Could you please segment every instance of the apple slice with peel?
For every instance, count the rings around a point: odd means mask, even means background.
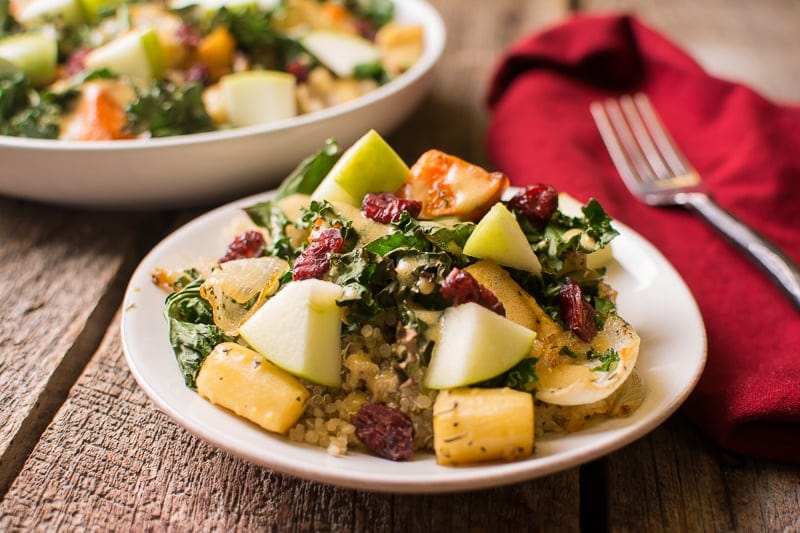
[[[466,255],[483,259],[491,259],[502,265],[537,274],[541,273],[541,264],[534,253],[514,215],[501,203],[496,203],[478,223],[467,240],[463,250]]]
[[[329,172],[312,195],[312,200],[336,202],[341,202],[360,207],[363,197],[369,192],[395,192],[405,181],[409,174],[409,168],[400,157],[375,130],[371,130],[349,147]]]
[[[476,303],[470,302],[446,309],[443,316],[440,339],[435,344],[430,363],[423,381],[426,387],[434,389],[445,389],[459,387],[483,381],[499,375],[512,367],[529,354],[536,336],[535,332],[512,321]]]
[[[82,23],[84,19],[83,7],[78,0],[33,0],[22,7],[16,17],[17,21],[23,26],[27,27],[36,25],[45,22],[59,21],[67,26],[73,26]]]
[[[89,52],[85,60],[85,66],[90,70],[106,68],[116,73],[129,76],[142,81],[147,81],[160,78],[164,74],[166,67],[166,62],[161,44],[154,28],[147,28],[128,32],[104,45]]]
[[[219,80],[223,105],[228,122],[232,125],[238,127],[267,123],[296,116],[295,77],[287,73],[275,71],[249,71],[235,73],[224,76]]]
[[[380,49],[371,42],[356,34],[326,30],[317,30],[309,33],[301,39],[301,44],[324,65],[340,78],[347,78],[353,75],[355,67],[364,64],[373,63],[379,61],[381,57]]]
[[[0,41],[0,57],[13,65],[23,72],[34,86],[43,86],[54,79],[57,62],[57,40],[54,33],[45,30],[12,35]]]
[[[341,296],[342,288],[333,283],[315,279],[308,279],[288,283],[277,294],[267,301],[247,320],[239,328],[240,335],[250,346],[277,366],[294,375],[325,386],[336,387],[340,386],[341,352],[341,311],[336,302]]]

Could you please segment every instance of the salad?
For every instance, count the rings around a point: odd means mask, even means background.
[[[111,140],[171,136],[268,123],[331,107],[358,98],[409,69],[423,53],[423,27],[395,22],[393,0],[185,0],[149,1],[125,0],[0,0],[0,131],[1,135],[68,140]]]
[[[343,153],[333,141],[301,163],[269,200],[247,207],[242,222],[221,230],[230,235],[228,248],[181,271],[154,270],[152,280],[169,292],[164,305],[170,341],[185,383],[204,398],[290,440],[322,447],[335,456],[362,449],[391,460],[411,460],[418,452],[433,452],[439,465],[463,465],[500,460],[517,460],[534,455],[536,438],[547,433],[576,431],[601,418],[629,416],[643,401],[646,389],[635,367],[639,349],[639,335],[616,312],[614,290],[603,281],[615,232],[609,217],[594,199],[583,205],[543,183],[513,190],[506,175],[486,170],[438,150],[426,151],[410,168],[376,132],[370,131]]]

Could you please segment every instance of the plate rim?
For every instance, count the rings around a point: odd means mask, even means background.
[[[292,457],[269,456],[267,452],[256,453],[247,445],[225,439],[222,435],[196,425],[186,413],[165,401],[147,380],[132,349],[128,331],[129,301],[137,291],[143,276],[149,277],[150,263],[180,242],[193,229],[230,211],[231,218],[243,207],[269,198],[275,191],[266,191],[235,200],[204,213],[180,226],[166,236],[146,254],[134,271],[126,287],[120,323],[121,342],[129,370],[151,401],[175,423],[206,443],[260,466],[300,478],[346,488],[385,493],[429,494],[481,489],[501,486],[542,477],[575,467],[615,451],[643,437],[661,424],[680,407],[695,387],[705,366],[707,355],[707,334],[698,305],[688,286],[674,267],[655,246],[633,229],[615,219],[613,223],[620,233],[620,238],[631,239],[633,245],[655,259],[681,288],[688,307],[685,311],[693,315],[700,335],[696,363],[679,394],[637,423],[617,429],[619,436],[587,449],[581,445],[578,449],[549,456],[534,456],[522,461],[454,468],[434,465],[433,469],[446,473],[405,474],[399,477],[388,477],[382,472],[349,471],[345,468],[322,469],[317,465]],[[306,448],[306,445],[290,442],[286,437],[259,430],[264,435],[292,447]],[[323,448],[307,447],[316,454],[327,454]],[[234,414],[223,410],[222,414],[246,422]],[[329,456],[332,461],[348,459]],[[348,455],[365,455],[349,450]],[[427,453],[424,460],[434,460]],[[221,410],[209,402],[208,407]]]

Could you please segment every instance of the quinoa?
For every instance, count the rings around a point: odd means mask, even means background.
[[[421,385],[424,369],[419,365],[400,367],[408,351],[406,343],[392,339],[397,319],[390,312],[376,322],[384,326],[365,324],[359,332],[344,334],[342,341],[342,387],[334,389],[305,382],[311,394],[303,416],[289,432],[287,437],[292,441],[316,445],[325,448],[330,455],[343,455],[351,448],[364,448],[355,434],[355,426],[349,421],[363,403],[383,403],[404,413],[411,419],[415,429],[414,440],[414,450],[431,449],[433,441],[432,422],[432,408],[437,392]]]

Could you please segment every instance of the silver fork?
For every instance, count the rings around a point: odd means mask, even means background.
[[[775,245],[720,207],[701,187],[702,180],[699,174],[687,161],[661,123],[646,95],[639,93],[633,96],[626,95],[617,100],[613,99],[593,103],[589,109],[611,157],[626,186],[637,197],[650,205],[680,205],[695,211],[725,236],[745,251],[787,294],[797,309],[800,310],[800,268]]]

